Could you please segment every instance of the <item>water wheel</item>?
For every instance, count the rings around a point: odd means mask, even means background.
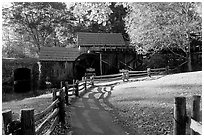
[[[95,70],[96,75],[99,75],[100,73],[100,67],[99,54],[91,53],[86,53],[81,55],[75,60],[74,65],[74,72],[75,78],[81,80],[81,78],[85,75],[86,71],[86,69],[90,68],[94,68]]]

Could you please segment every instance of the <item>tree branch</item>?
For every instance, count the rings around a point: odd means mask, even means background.
[[[28,28],[29,28],[31,32],[31,36],[33,37],[33,41],[34,39],[36,46],[37,44],[38,52],[36,53],[39,53],[40,49],[40,45],[38,40],[32,28],[28,26]]]
[[[186,57],[174,52],[175,51],[171,50],[171,49],[168,45],[167,47],[173,54],[185,59]],[[184,53],[185,53],[185,52],[184,51]]]

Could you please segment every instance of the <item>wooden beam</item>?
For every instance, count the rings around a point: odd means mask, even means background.
[[[130,66],[129,66],[123,62],[121,60],[120,63],[121,63],[127,67],[133,70],[135,70]]]
[[[116,56],[117,68],[120,69],[120,65],[119,56],[118,52],[116,52]]]
[[[109,63],[103,60],[101,61],[109,65],[110,66],[115,67],[113,68],[118,68],[116,66],[112,65]]]
[[[33,81],[34,83],[33,78],[33,68],[31,66],[30,71],[30,89],[33,93],[36,92],[32,89],[34,89],[33,86]]]
[[[102,69],[102,53],[100,53],[100,75],[104,74],[101,72],[103,72]]]

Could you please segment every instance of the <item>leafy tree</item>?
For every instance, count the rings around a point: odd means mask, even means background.
[[[112,11],[112,12],[109,16],[109,21],[111,25],[111,32],[118,33],[122,33],[123,36],[125,40],[129,40],[129,37],[127,33],[126,34],[125,26],[125,22],[124,18],[126,17],[127,12],[127,8],[125,7],[121,4],[119,4],[115,2],[111,2],[111,5],[109,6]]]
[[[110,3],[100,2],[75,2],[77,3],[73,3],[73,4],[70,8],[70,9],[73,14],[75,20],[74,21],[76,28],[75,32],[79,30],[83,31],[92,32],[109,32],[110,28],[107,27],[107,25],[109,18],[110,13],[112,12],[110,8],[109,7]]]
[[[125,24],[124,20],[123,20],[126,14],[126,9],[122,6],[124,5],[119,5],[115,2],[89,2],[84,2],[80,3],[73,3],[69,6],[70,10],[73,14],[74,17],[72,21],[74,22],[73,33],[81,31],[86,32],[107,32],[122,33],[127,39],[127,35],[125,31]]]
[[[73,7],[71,8],[73,9],[72,11],[74,15],[78,20],[78,23],[83,23],[88,25],[94,22],[97,22],[98,24],[102,24],[101,23],[105,25],[107,20],[108,20],[109,15],[111,12],[110,8],[109,7],[110,3],[96,2],[85,2],[83,3],[75,3]]]
[[[26,40],[33,43],[32,44],[32,45],[37,48],[37,53],[39,53],[41,47],[43,46],[60,45],[59,40],[56,34],[57,32],[56,28],[60,26],[60,24],[64,24],[69,23],[69,14],[64,3],[50,2],[13,2],[10,8],[4,8],[3,10],[3,14],[4,22],[3,27],[4,27],[8,26],[13,28],[14,32],[16,32],[20,35],[22,35],[26,37],[25,42]]]
[[[27,39],[26,35],[23,35],[16,32],[10,27],[3,27],[2,30],[2,53],[3,57],[13,58],[17,58],[34,57],[38,56],[36,54],[36,50],[37,50],[34,46],[33,48],[33,44],[27,40],[25,39]]]
[[[185,58],[188,63],[188,67],[190,72],[192,70],[191,63],[190,44],[191,40],[190,37],[191,33],[196,33],[201,32],[201,17],[198,12],[196,12],[197,8],[197,4],[198,5],[202,3],[177,2],[167,3],[153,3],[125,3],[129,10],[125,20],[127,32],[130,37],[132,45],[136,45],[136,49],[141,49],[141,48],[145,51],[153,50],[155,52],[159,51],[165,48],[169,50],[173,53],[183,58]],[[173,48],[174,49],[178,49],[183,51],[181,55],[180,52],[174,52]]]

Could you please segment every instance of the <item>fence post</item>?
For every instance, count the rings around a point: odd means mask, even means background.
[[[21,126],[22,134],[25,135],[35,135],[35,128],[34,113],[34,109],[32,108],[28,108],[30,109],[22,109],[21,112]]]
[[[6,110],[2,112],[3,120],[4,128],[3,126],[5,134],[6,135],[8,135],[9,134],[7,130],[7,125],[12,122],[12,111],[10,110]]]
[[[200,122],[201,119],[200,114],[200,104],[201,96],[195,95],[193,97],[192,112],[192,119],[196,120],[194,121]],[[192,130],[191,129],[191,134],[194,135],[198,135],[200,134],[196,132]]]
[[[63,88],[63,81],[60,81],[60,88]]]
[[[173,125],[174,126],[173,129],[173,134],[176,135],[185,135],[186,133],[186,98],[184,97],[175,97],[174,104],[174,110]]]
[[[79,93],[78,86],[79,82],[80,81],[76,80],[75,85],[75,94],[78,98],[79,95]]]
[[[69,87],[68,80],[67,82],[66,80],[65,85],[65,101],[68,106],[69,104],[68,91]]]
[[[127,70],[122,70],[122,78],[123,82],[129,81],[129,71]]]
[[[127,69],[126,76],[127,81],[129,81],[129,71]]]
[[[91,82],[91,85],[94,86],[94,76],[93,74],[90,78]]]
[[[121,77],[124,83],[125,80],[125,77],[124,72],[122,72],[122,76]]]
[[[60,100],[59,105],[59,120],[61,123],[61,125],[64,129],[65,125],[64,127],[65,123],[65,110],[64,97],[64,93],[62,89],[60,89],[59,93],[60,91],[59,96],[59,102]]]
[[[54,89],[53,88],[52,93],[53,97],[52,100],[55,101],[57,97],[56,94],[56,90]]]
[[[151,76],[151,68],[147,68],[147,74],[150,78]]]
[[[166,66],[166,74],[169,74],[169,66]]]
[[[86,85],[87,81],[86,83],[86,77],[84,77],[84,85],[85,91],[87,89]]]

